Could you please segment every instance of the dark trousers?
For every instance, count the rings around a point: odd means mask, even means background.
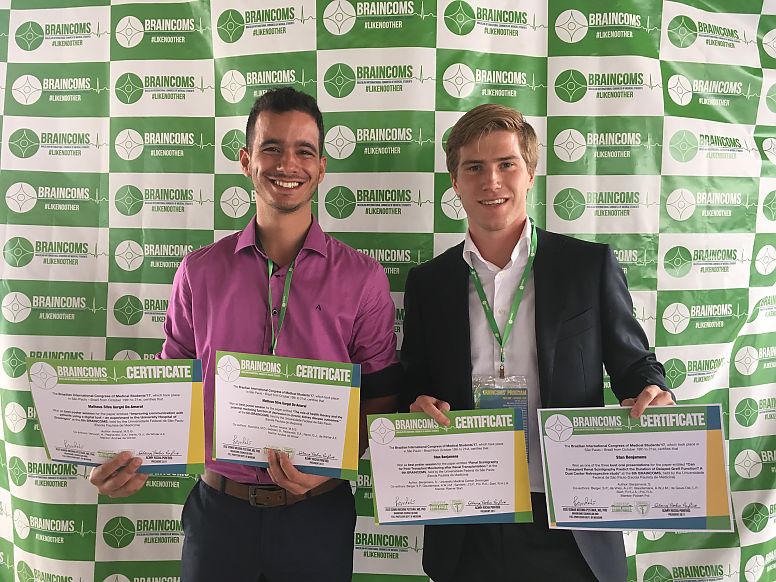
[[[198,481],[186,501],[182,515],[184,534],[181,582],[212,582],[218,580],[237,582],[350,582],[352,574],[353,538],[356,518],[352,493],[347,481],[333,490],[286,507],[258,508]]]
[[[450,582],[535,582],[540,580],[571,582],[597,582],[580,551],[570,530],[549,530],[544,495],[531,493],[534,522],[530,524],[480,524],[467,526],[463,546],[455,573]]]

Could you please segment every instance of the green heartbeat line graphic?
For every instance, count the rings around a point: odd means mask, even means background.
[[[194,88],[202,93],[206,91],[211,91],[215,90],[215,86],[213,85],[205,85],[204,77],[200,75],[200,80],[199,85]]]
[[[641,307],[638,311],[634,308],[634,316],[637,320],[642,322],[651,321],[656,321],[656,316],[651,314],[647,314],[647,311],[645,307]]]
[[[89,90],[98,94],[98,95],[102,93],[110,90],[110,87],[108,85],[104,86],[100,85],[100,80],[98,77],[96,80],[96,87],[89,89]],[[61,91],[64,92],[68,92],[65,90]]]
[[[745,99],[749,100],[753,98],[757,98],[759,101],[760,95],[760,94],[752,91],[751,88],[751,83],[748,83],[747,86],[746,93],[742,94],[742,95]],[[722,94],[720,93],[714,93],[717,94]]]
[[[110,144],[106,142],[101,141],[99,131],[96,135],[96,139],[94,143],[91,142],[91,141],[87,144],[99,150],[103,147],[108,147]]]
[[[423,199],[422,196],[420,189],[418,189],[417,194],[417,200],[413,199],[411,202],[416,205],[416,206],[421,207],[425,204],[432,204],[432,206],[434,202],[433,200]]]
[[[314,79],[307,79],[306,76],[306,71],[302,68],[301,80],[295,82],[295,84],[299,85],[303,87],[304,87],[310,84],[315,84],[318,82]]]
[[[527,201],[527,205],[531,207],[541,207],[547,205],[545,201],[538,200],[535,192],[532,189],[528,194]]]
[[[94,314],[99,313],[97,312],[103,311],[107,312],[107,307],[105,307],[97,306],[96,301],[96,299],[93,299],[91,308],[87,307],[86,310]]]
[[[410,77],[412,79],[418,80],[421,84],[427,81],[434,81],[435,79],[434,77],[430,76],[425,76],[424,73],[423,67],[421,64],[419,75]]]
[[[532,73],[531,83],[526,86],[531,89],[534,93],[537,89],[543,88],[546,89],[548,85],[540,83],[536,83],[536,75]]]
[[[657,88],[661,88],[662,90],[662,82],[653,82],[652,75],[650,73],[649,78],[647,83],[643,83],[642,86],[648,88],[649,90],[653,90]]]
[[[214,198],[211,198],[203,197],[202,190],[201,188],[198,193],[198,197],[192,201],[201,206],[208,204],[214,203]]]
[[[528,25],[533,31],[535,31],[539,29],[547,29],[549,28],[547,24],[537,24],[536,19],[536,15],[534,14],[532,21],[532,23]]]
[[[652,148],[662,148],[662,143],[652,141],[651,135],[648,134],[646,143],[644,143],[637,147],[642,147],[650,151],[651,151]]]
[[[650,25],[651,16],[647,16],[646,22],[646,26],[636,28],[639,29],[643,30],[648,34],[650,34],[655,31],[660,31],[660,27],[659,26],[655,27],[651,26]]]
[[[102,30],[101,25],[98,21],[97,25],[97,29],[96,32],[91,33],[91,37],[92,36],[99,38],[103,36],[109,36],[111,33],[109,29],[104,31]]]
[[[206,24],[203,24],[203,20],[200,16],[198,25],[196,28],[196,32],[203,34],[211,30],[210,26]]]
[[[758,41],[754,40],[749,40],[747,37],[746,31],[744,31],[743,36],[744,37],[740,40],[743,42],[747,45],[754,44]]]
[[[199,141],[199,142],[193,144],[192,147],[196,147],[200,149],[200,150],[204,150],[206,148],[214,148],[216,144],[208,142],[206,143],[204,139],[204,134],[200,132]]]
[[[429,139],[423,139],[422,134],[424,130],[421,126],[418,130],[418,139],[408,140],[412,143],[416,143],[421,147],[426,144],[432,144],[436,141],[433,138]]]
[[[95,199],[93,200],[90,198],[84,200],[94,204],[95,204],[99,206],[100,204],[110,202],[109,198],[104,198],[100,196],[100,190],[98,187],[95,193]]]
[[[300,16],[298,18],[294,18],[293,21],[297,21],[303,24],[308,21],[311,20],[316,20],[316,16],[306,16],[305,13],[304,9],[304,5],[302,5],[301,8],[300,12]]]
[[[436,14],[432,12],[425,12],[425,5],[422,0],[420,8],[420,12],[413,12],[411,16],[416,16],[423,20],[427,18],[436,18]]]

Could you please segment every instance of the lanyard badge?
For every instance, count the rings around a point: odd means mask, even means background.
[[[276,356],[276,347],[281,329],[286,315],[288,300],[290,294],[291,282],[295,265],[295,258],[290,264],[285,277],[284,288],[281,300],[281,305],[279,313],[277,330],[275,329],[272,311],[273,307],[271,284],[272,275],[274,264],[272,260],[268,258],[268,315],[272,331],[271,348],[271,354]]]
[[[511,408],[517,409],[522,414],[526,449],[526,455],[528,456],[529,417],[528,412],[528,386],[526,377],[517,375],[504,377],[489,375],[473,375],[472,384],[475,408],[480,409],[488,409]]]
[[[536,231],[530,218],[529,219],[531,226],[531,240],[528,259],[518,285],[503,333],[499,330],[490,304],[486,296],[479,276],[474,268],[470,266],[470,276],[479,298],[490,328],[500,348],[500,357],[499,378],[505,379],[505,349],[512,330],[532,267],[536,252],[537,244]]]

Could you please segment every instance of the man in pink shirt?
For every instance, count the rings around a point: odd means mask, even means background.
[[[185,256],[176,274],[164,328],[163,358],[201,358],[204,375],[206,472],[190,494],[183,511],[185,537],[182,561],[183,582],[209,582],[219,579],[239,581],[350,581],[355,515],[349,484],[344,481],[298,472],[285,454],[271,454],[269,470],[210,460],[212,451],[215,355],[218,350],[357,363],[361,364],[362,431],[367,413],[395,410],[399,368],[395,361],[394,309],[386,276],[380,264],[323,233],[311,212],[312,194],[325,175],[326,158],[322,156],[324,128],[321,114],[313,98],[291,88],[280,88],[257,99],[248,118],[245,147],[240,152],[241,168],[254,184],[257,213],[244,230]],[[144,485],[148,476],[136,472],[143,460],[125,452],[93,471],[90,479],[102,493],[115,497],[129,496]],[[290,265],[294,264],[285,318],[279,316]]]

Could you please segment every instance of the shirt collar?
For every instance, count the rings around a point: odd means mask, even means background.
[[[315,216],[313,216],[311,225],[308,231],[301,249],[312,250],[325,257],[327,256],[326,249],[326,241],[325,236]],[[253,246],[261,252],[257,239],[257,235],[256,216],[254,215],[247,225],[239,235],[235,248],[235,254],[247,247]]]
[[[506,270],[520,262],[525,263],[525,260],[519,261],[518,259],[522,258],[527,259],[529,250],[532,230],[532,224],[530,220],[526,219],[524,227],[520,236],[511,253],[510,261],[502,270]],[[472,268],[476,268],[474,262],[474,256],[478,259],[480,263],[486,266],[488,270],[495,272],[501,271],[501,268],[486,260],[482,256],[471,237],[468,228],[465,236],[463,250],[463,260]]]

